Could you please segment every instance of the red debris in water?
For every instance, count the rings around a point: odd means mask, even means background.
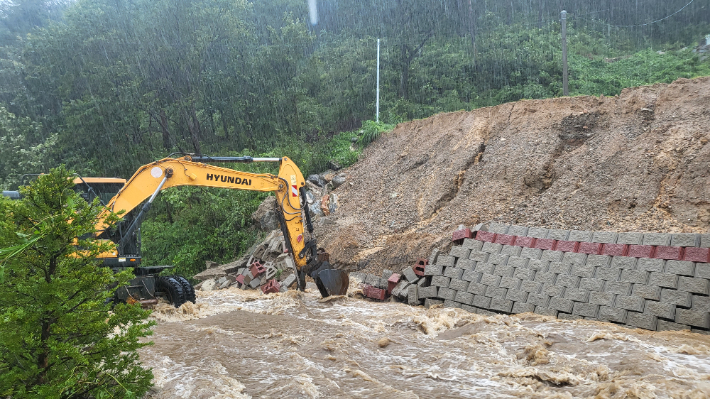
[[[277,280],[273,279],[270,279],[266,284],[261,287],[262,292],[265,294],[272,293],[276,293],[280,291],[280,285]]]

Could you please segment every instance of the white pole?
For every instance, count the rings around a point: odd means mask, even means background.
[[[380,66],[380,39],[378,39],[377,42],[377,78],[376,99],[376,122],[379,122],[379,94]]]

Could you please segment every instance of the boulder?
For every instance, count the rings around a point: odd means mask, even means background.
[[[336,161],[331,159],[331,160],[328,161],[328,165],[329,169],[331,169],[335,171],[342,169],[341,165]]]
[[[329,201],[328,205],[329,213],[331,214],[335,213],[338,207],[338,198],[337,194],[332,193],[329,197]]]
[[[312,183],[319,187],[324,187],[327,183],[324,178],[321,175],[315,174],[308,176],[307,181],[311,182]]]
[[[278,218],[275,211],[276,199],[274,196],[269,196],[261,203],[256,211],[251,216],[253,223],[262,231],[271,231],[279,228]]]
[[[306,190],[306,200],[308,204],[313,204],[314,200],[315,202],[315,197],[312,191],[308,190],[307,192]]]
[[[319,200],[309,206],[310,212],[312,215],[320,217],[324,216],[324,214],[321,208],[321,201]]]
[[[207,280],[202,283],[201,284],[200,290],[203,291],[211,291],[215,289],[216,283],[214,279],[211,279]]]
[[[346,178],[345,174],[341,173],[342,174],[335,175],[331,181],[331,185],[332,184],[334,189],[338,188],[340,186],[346,182]]]

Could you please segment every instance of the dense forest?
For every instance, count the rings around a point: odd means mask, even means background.
[[[626,0],[622,1],[542,0],[409,0],[272,0],[268,1],[224,0],[7,0],[0,2],[0,187],[15,189],[24,173],[38,173],[63,163],[81,175],[129,177],[141,165],[174,153],[200,153],[212,155],[288,155],[307,173],[322,171],[333,157],[345,166],[357,158],[349,142],[363,130],[382,131],[390,124],[447,111],[470,109],[528,98],[562,96],[561,10],[566,10],[570,95],[615,95],[626,87],[710,74],[710,61],[701,59],[691,50],[710,33],[710,0]],[[144,228],[144,248],[149,261],[176,263],[187,274],[197,271],[206,259],[224,260],[237,256],[255,237],[246,227],[260,197],[246,193],[187,188],[164,194]],[[381,40],[380,125],[375,120],[377,40]]]

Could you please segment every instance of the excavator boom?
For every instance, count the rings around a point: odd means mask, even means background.
[[[122,239],[126,239],[142,221],[158,193],[167,188],[179,186],[195,186],[245,190],[275,193],[279,210],[279,217],[283,233],[299,274],[299,288],[304,289],[306,273],[314,278],[323,296],[344,294],[347,289],[347,274],[334,269],[326,262],[322,262],[318,259],[316,242],[313,235],[307,206],[302,209],[301,200],[305,192],[305,179],[296,164],[288,158],[214,157],[192,156],[188,155],[180,158],[167,158],[145,165],[138,169],[117,194],[108,202],[105,217],[109,211],[115,212],[124,211],[129,212],[144,203],[140,213],[135,218]],[[243,172],[204,163],[205,162],[279,162],[278,175]],[[101,234],[107,227],[104,223],[104,214],[96,225],[97,235]],[[308,227],[308,238],[306,233]]]

